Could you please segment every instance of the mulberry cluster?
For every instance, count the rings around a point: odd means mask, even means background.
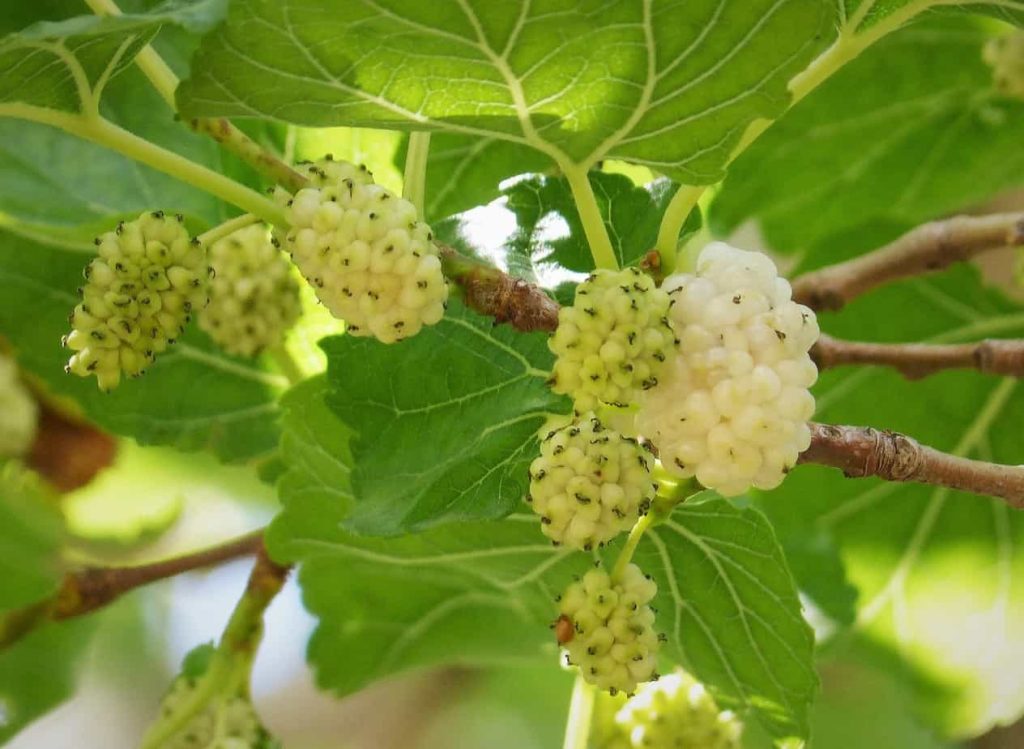
[[[642,687],[617,712],[615,720],[622,739],[616,744],[624,749],[739,749],[743,726],[731,711],[720,711],[714,700],[704,687],[685,672],[676,671]]]
[[[297,266],[333,315],[346,321],[348,333],[358,336],[372,336],[388,344],[414,335],[425,325],[435,324],[443,317],[448,291],[429,226],[419,221],[414,205],[370,181],[369,173],[344,162],[331,162],[326,166],[318,166],[321,186],[301,189],[288,204],[288,217],[291,227],[286,237],[286,246]]]
[[[810,433],[806,422],[814,412],[814,401],[808,389],[816,380],[817,370],[807,353],[820,334],[813,311],[792,301],[790,285],[778,275],[774,264],[763,254],[738,250],[720,242],[707,246],[699,257],[696,273],[670,276],[662,286],[673,299],[671,318],[679,339],[678,352],[656,388],[645,393],[637,420],[638,429],[657,445],[662,465],[683,477],[695,476],[700,483],[730,497],[751,488],[770,489],[778,485],[809,443]]]
[[[983,56],[986,63],[992,68],[993,80],[996,90],[1004,95],[1024,100],[1024,31],[1017,30],[991,39],[986,44],[983,50]]]
[[[17,366],[11,358],[0,353],[0,458],[21,456],[29,450],[36,435],[38,408],[35,400],[19,379]]]
[[[75,308],[71,316],[72,331],[62,342],[74,351],[65,370],[81,376],[95,375],[101,390],[109,390],[118,385],[123,375],[139,376],[155,357],[180,336],[192,313],[203,308],[207,302],[208,279],[211,274],[204,248],[184,229],[182,216],[169,217],[160,211],[142,214],[137,220],[119,224],[115,231],[106,233],[95,240],[100,254],[85,268],[86,283],[81,292],[82,301]]]
[[[300,315],[299,286],[292,274],[290,264],[274,245],[266,226],[253,224],[213,243],[209,249],[209,262],[215,273],[209,287],[210,302],[199,314],[198,323],[223,350],[231,354],[250,357],[279,344]]]
[[[556,543],[585,550],[602,545],[633,525],[639,516],[647,511],[655,492],[646,451],[635,440],[603,426],[592,413],[586,413],[576,422],[550,432],[541,442],[541,454],[530,466],[530,494],[528,498],[534,511],[541,517],[543,532]]]
[[[266,735],[251,703],[239,695],[212,701],[206,708],[193,716],[189,722],[163,745],[164,749],[257,749],[262,746]],[[182,677],[175,681],[161,706],[161,715],[165,717],[173,714],[194,692],[199,682]]]
[[[624,407],[636,401],[638,392],[653,387],[666,359],[671,352],[674,338],[668,317],[670,301],[666,293],[658,289],[650,278],[633,267],[620,271],[598,270],[577,287],[574,304],[560,309],[558,327],[548,344],[556,358],[552,386],[555,391],[572,396],[578,412],[595,410],[603,404]]]
[[[570,585],[560,600],[561,620],[570,622],[572,628],[567,639],[559,637],[568,652],[568,662],[579,667],[581,674],[586,681],[614,694],[618,692],[633,693],[639,684],[656,678],[656,657],[661,641],[653,628],[655,616],[649,604],[657,592],[657,585],[635,565],[629,563],[617,581],[601,568],[590,569],[581,580]]]

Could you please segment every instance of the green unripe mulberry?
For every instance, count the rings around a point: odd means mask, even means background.
[[[554,542],[585,550],[604,544],[620,533],[629,530],[640,515],[646,512],[655,493],[649,467],[651,458],[635,440],[603,426],[593,414],[587,412],[576,422],[550,432],[541,442],[541,455],[531,463],[529,500],[533,510],[542,518],[541,530]]]
[[[653,628],[655,615],[649,604],[657,592],[657,585],[634,564],[628,564],[617,581],[601,568],[590,569],[581,580],[570,585],[560,600],[560,614],[572,627],[569,639],[559,638],[567,651],[569,663],[578,666],[582,676],[586,681],[614,694],[618,692],[633,693],[639,684],[656,678],[656,657],[661,641]]]
[[[615,721],[620,740],[609,745],[625,749],[739,749],[743,725],[731,711],[721,711],[705,687],[684,671],[677,671],[642,687],[616,712]]]
[[[162,749],[258,749],[263,746],[266,734],[250,701],[240,696],[217,696],[190,718],[186,724],[162,745]],[[181,709],[195,692],[199,682],[181,676],[175,681],[161,706],[161,716],[167,718]]]
[[[86,282],[81,291],[82,302],[76,306],[71,316],[72,331],[62,342],[74,352],[65,370],[83,377],[95,375],[101,390],[110,390],[118,385],[123,375],[138,376],[153,362],[156,356],[181,335],[192,314],[206,306],[209,269],[204,248],[184,229],[182,216],[169,217],[160,211],[142,214],[137,220],[119,224],[116,230],[97,237],[98,255],[85,269]]]
[[[231,354],[252,357],[265,349],[279,345],[300,314],[299,285],[292,273],[290,264],[272,242],[267,228],[261,224],[253,224],[215,242],[209,247],[209,262],[215,273],[209,287],[210,302],[199,314],[198,323],[223,350]]]
[[[634,268],[619,271],[598,270],[577,287],[573,305],[561,307],[557,329],[548,345],[557,358],[553,373],[552,388],[573,398],[578,412],[596,410],[603,404],[625,407],[636,402],[638,393],[655,385],[660,371],[674,344],[674,336],[667,316],[670,304],[669,296],[657,287],[652,279]]]
[[[983,47],[983,59],[992,68],[993,82],[998,93],[1011,97],[1024,100],[1024,31],[1017,30],[991,39]]]

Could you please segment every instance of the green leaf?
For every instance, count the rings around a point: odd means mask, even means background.
[[[347,524],[362,534],[391,534],[444,522],[506,516],[527,492],[527,468],[537,451],[536,435],[549,412],[564,413],[571,410],[567,400],[552,393],[545,384],[552,361],[544,334],[522,334],[476,314],[454,302],[442,322],[425,329],[415,337],[394,346],[382,346],[376,340],[344,336],[326,339],[323,344],[328,357],[329,405],[356,434],[352,447],[354,462],[352,483],[355,506]]]
[[[83,617],[59,623],[47,624],[32,632],[14,645],[0,653],[0,744],[5,743],[31,722],[54,708],[72,695],[75,688],[78,665],[88,648],[97,624],[97,617]]]
[[[204,40],[191,77],[178,92],[185,115],[267,116],[306,125],[352,125],[413,130],[432,129],[503,140],[537,149],[560,161],[591,165],[606,157],[650,165],[675,180],[705,185],[721,178],[724,164],[747,126],[756,119],[777,117],[790,101],[786,83],[814,57],[835,20],[835,5],[817,0],[752,0],[742,3],[707,0],[682,4],[659,0],[648,3],[557,0],[548,4],[447,2],[419,5],[394,1],[248,0],[231,4],[227,22]]]
[[[315,536],[322,527],[339,528],[352,506],[350,478],[352,461],[350,442],[353,432],[328,407],[325,399],[329,392],[326,376],[321,375],[306,380],[288,392],[281,400],[282,418],[282,432],[280,456],[287,470],[279,478],[277,488],[284,510],[276,516],[266,534],[267,547],[274,559],[284,562],[293,562],[301,559],[301,549],[294,546],[295,540]]]
[[[589,272],[594,269],[594,262],[567,179],[538,176],[518,182],[506,190],[507,206],[517,217],[517,230],[508,243],[510,255],[529,260],[531,265],[554,263],[572,271]],[[629,178],[619,174],[593,172],[589,175],[619,266],[635,265],[655,244],[662,214],[678,188],[676,184],[662,178],[645,187],[635,186]],[[691,233],[700,227],[700,211],[692,211],[682,233]]]
[[[1024,677],[1006,666],[1019,660],[1024,622],[1024,516],[999,501],[920,485],[845,479],[838,471],[803,465],[761,503],[771,517],[782,516],[790,534],[798,532],[797,518],[807,534],[826,533],[838,543],[849,579],[860,590],[854,631],[880,658],[880,665],[902,676],[911,689],[917,712],[945,736],[964,737],[982,732],[996,723],[1011,721],[1024,709]],[[951,371],[911,383],[883,368],[825,371],[816,390],[819,421],[896,429],[940,450],[1008,464],[1020,464],[1020,425],[1024,416],[1024,391],[1017,380],[1005,380],[967,371]],[[973,268],[962,266],[943,274],[885,287],[849,305],[840,316],[820,318],[829,333],[843,338],[871,336],[882,341],[967,341],[989,336],[1024,335],[1024,312],[981,284]]]
[[[88,111],[110,79],[131,64],[135,55],[151,38],[158,28],[161,19],[146,17],[100,17],[89,15],[53,22],[41,22],[0,39],[0,103],[0,115],[10,115],[19,104],[70,112]]]
[[[739,510],[723,500],[713,500],[678,509],[669,522],[654,529],[635,555],[635,562],[657,580],[659,587],[658,609],[660,626],[667,632],[673,651],[700,680],[708,684],[721,706],[753,712],[764,729],[782,746],[799,746],[809,735],[809,708],[819,685],[813,662],[814,637],[801,614],[801,605],[783,553],[766,518],[754,509]]]
[[[62,574],[60,554],[64,535],[63,525],[56,498],[47,495],[43,488],[31,475],[12,464],[0,466],[0,611],[19,608],[43,599],[55,592],[59,586]]]
[[[1011,23],[1021,23],[1024,19],[1024,3],[995,0],[981,0],[977,2],[952,3],[947,0],[887,0],[881,3],[874,0],[841,0],[841,17],[849,21],[859,17],[858,31],[866,30],[883,20],[900,12],[922,13],[928,10],[951,13],[975,13],[989,15]]]
[[[53,391],[72,397],[97,424],[117,434],[133,437],[143,444],[167,444],[183,449],[210,448],[224,460],[242,460],[261,456],[275,449],[278,437],[276,399],[287,386],[285,379],[264,369],[260,363],[231,357],[219,351],[205,335],[193,328],[179,342],[162,354],[142,378],[125,382],[112,393],[103,394],[93,381],[65,374],[63,368],[68,355],[59,342],[68,329],[67,316],[78,300],[75,290],[82,282],[82,270],[91,255],[47,246],[8,234],[1,234],[0,253],[0,332],[18,351],[19,364],[40,377]]]
[[[978,22],[961,17],[911,26],[880,43],[837,74],[788,113],[735,162],[709,213],[714,230],[726,235],[745,221],[756,220],[772,246],[786,252],[811,248],[829,237],[874,219],[912,225],[975,204],[1010,186],[1024,184],[1024,102],[999,98],[991,91],[991,72],[981,59],[981,47],[991,34]]]
[[[28,235],[45,235],[73,246],[82,246],[120,219],[156,208],[194,218],[205,228],[221,222],[234,214],[220,200],[177,179],[54,128],[11,118],[0,118],[0,170],[5,175],[0,185],[0,223]],[[261,186],[253,170],[221,150],[212,139],[194,133],[182,125],[139,70],[129,65],[106,85],[99,107],[104,117],[138,135],[201,164],[253,186]],[[187,61],[198,41],[183,28],[166,23],[153,43],[177,73],[187,73]],[[145,19],[177,22],[199,30],[189,19],[217,20],[213,10],[220,0],[205,0],[193,4],[165,3]],[[64,24],[96,23],[87,18],[68,18],[86,10],[81,0],[52,1],[33,4],[29,18],[62,19]],[[140,2],[120,3],[124,11],[145,10]]]
[[[303,384],[286,396],[284,455],[289,467],[279,486],[283,508],[267,534],[268,549],[277,560],[302,563],[300,579],[307,608],[320,620],[307,652],[321,686],[347,695],[391,674],[439,663],[502,664],[545,658],[556,669],[556,650],[548,625],[556,614],[552,600],[593,558],[545,543],[534,515],[516,514],[502,521],[449,524],[418,534],[385,539],[354,536],[342,529],[349,502],[347,430],[337,418],[325,414],[320,404],[327,391],[321,377]],[[754,711],[774,737],[806,736],[807,707],[815,689],[810,628],[801,620],[799,602],[781,550],[766,519],[757,510],[739,510],[718,499],[676,510],[670,525],[655,530],[641,544],[634,560],[658,582],[658,626],[669,635],[664,660],[686,663],[723,703]],[[604,553],[609,564],[622,543],[616,543]]]
[[[482,138],[450,133],[436,133],[431,136],[426,177],[426,201],[424,212],[428,222],[483,205],[497,198],[502,194],[498,184],[504,180],[524,173],[545,170],[550,164],[549,160],[534,150],[508,141],[490,137]],[[407,143],[406,139],[395,157],[395,162],[400,169],[404,165]]]
[[[591,562],[588,556],[545,543],[533,515],[514,515],[503,521],[449,525],[417,535],[377,539],[347,535],[321,513],[322,502],[284,496],[285,514],[306,520],[288,524],[306,535],[286,539],[292,557],[303,561],[300,579],[307,608],[320,619],[308,652],[320,685],[346,695],[391,674],[439,663],[485,665],[546,658],[556,668],[556,647],[548,626],[557,611],[552,599]],[[807,706],[816,688],[810,630],[800,617],[800,606],[781,552],[764,517],[752,510],[737,510],[720,500],[678,510],[671,523],[642,543],[635,560],[658,581],[658,626],[669,635],[665,659],[685,662],[723,703],[754,712],[776,739],[807,735]]]

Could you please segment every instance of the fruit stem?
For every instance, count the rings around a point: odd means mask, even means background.
[[[247,213],[224,222],[201,234],[197,238],[204,246],[208,246],[222,239],[243,228],[259,221],[260,217]]]
[[[68,113],[16,102],[0,104],[0,117],[7,116],[49,125],[112,150],[168,174],[226,201],[273,224],[287,226],[285,210],[258,192],[193,161],[144,139],[99,116]]]
[[[207,707],[212,698],[241,692],[248,698],[249,680],[256,650],[262,638],[264,612],[284,585],[289,569],[272,561],[261,546],[244,592],[232,613],[223,633],[216,652],[194,693],[189,696],[183,707],[151,725],[140,745],[140,749],[160,749],[189,723],[191,719]]]
[[[305,178],[272,153],[258,144],[225,118],[196,118],[188,121],[188,125],[196,132],[208,135],[234,154],[271,179],[293,191],[300,189],[308,183]],[[136,55],[135,62],[154,88],[173,111],[177,111],[175,93],[180,81],[170,67],[151,45],[147,43]],[[84,0],[96,15],[121,16],[122,12],[113,0]]]
[[[278,345],[268,350],[268,353],[282,373],[288,380],[291,385],[296,385],[304,380],[305,376],[301,368],[296,360],[288,350],[282,345]]]
[[[204,190],[270,223],[280,226],[288,226],[284,209],[258,192],[216,172],[142,138],[102,118],[90,118],[86,119],[71,117],[70,127],[65,127],[69,132],[116,151]]]
[[[655,248],[660,255],[662,274],[666,276],[670,275],[676,270],[679,236],[688,217],[707,187],[681,185],[670,201],[662,217]]]
[[[618,581],[630,562],[637,547],[644,534],[654,522],[655,514],[649,512],[639,518],[632,528],[612,570],[611,577],[613,582]]]
[[[595,687],[586,682],[582,675],[577,673],[574,683],[570,704],[564,741],[562,749],[587,749],[596,693]]]
[[[587,170],[576,164],[559,164],[569,183],[584,229],[590,251],[596,267],[600,269],[618,270],[618,262],[598,204],[590,182]]]
[[[424,213],[425,203],[425,186],[429,152],[430,132],[425,132],[410,132],[405,164],[404,177],[403,196],[414,205],[421,219],[427,219]]]

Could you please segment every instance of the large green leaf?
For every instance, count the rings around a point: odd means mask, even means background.
[[[356,434],[352,447],[354,463],[352,482],[355,506],[348,525],[359,532],[374,534],[396,533],[447,521],[501,517],[509,513],[526,493],[528,465],[537,452],[537,434],[549,412],[564,413],[571,410],[567,400],[552,393],[545,383],[552,360],[543,334],[522,334],[453,304],[442,322],[395,346],[382,346],[376,340],[343,336],[324,340],[331,393],[327,403]]]
[[[324,374],[305,380],[282,397],[282,434],[280,455],[286,469],[279,478],[277,487],[281,501],[288,510],[276,516],[266,535],[267,547],[274,558],[284,562],[299,561],[303,550],[295,545],[302,539],[315,536],[322,527],[339,528],[352,506],[350,477],[352,461],[350,446],[352,432],[327,406],[325,398],[330,391]]]
[[[547,626],[556,613],[552,598],[591,562],[586,555],[550,546],[539,533],[535,516],[518,514],[499,522],[458,524],[388,540],[348,536],[321,516],[313,523],[319,504],[287,501],[285,515],[307,516],[307,520],[286,521],[289,527],[304,527],[308,536],[286,540],[290,549],[304,560],[300,578],[308,608],[320,619],[308,651],[322,686],[346,694],[393,673],[438,663],[495,664],[547,657],[556,669],[555,644]],[[637,553],[636,561],[658,581],[658,626],[668,634],[667,660],[683,660],[728,705],[752,711],[777,740],[806,736],[808,706],[816,688],[810,628],[801,620],[799,603],[781,552],[765,519],[753,510],[736,510],[718,500],[678,511],[670,525],[656,531]]]
[[[760,724],[783,746],[798,746],[808,735],[808,713],[819,682],[813,666],[813,634],[801,614],[801,606],[785,558],[769,523],[758,511],[737,509],[720,499],[678,509],[670,521],[650,533],[650,540],[639,548],[634,560],[657,579],[660,591],[657,603],[662,624],[677,655],[681,655],[690,671],[711,685],[720,704],[741,710],[753,707]],[[674,607],[674,613],[664,617],[667,606]]]
[[[191,78],[178,93],[185,114],[267,116],[308,125],[344,124],[405,129],[434,129],[505,140],[539,149],[558,160],[590,164],[608,156],[650,165],[677,180],[703,184],[718,180],[730,152],[752,120],[777,117],[788,104],[787,81],[813,58],[834,22],[835,6],[816,0],[702,0],[698,2],[561,0],[545,3],[451,0],[423,5],[393,0],[349,0],[329,4],[319,0],[248,0],[232,3],[227,22],[204,41]]]
[[[871,49],[795,107],[737,160],[709,212],[712,227],[727,234],[745,221],[757,220],[770,243],[781,251],[795,251],[815,246],[827,237],[875,219],[914,224],[969,206],[1010,186],[1024,184],[1024,102],[999,98],[991,91],[991,72],[981,59],[981,48],[991,32],[978,22],[962,17],[908,27]]]
[[[277,398],[288,385],[284,378],[269,371],[256,362],[231,357],[218,350],[207,337],[194,328],[159,357],[143,378],[125,382],[111,394],[99,391],[94,381],[63,373],[68,352],[61,348],[60,339],[68,330],[67,316],[78,300],[75,290],[82,282],[82,269],[90,258],[89,254],[46,246],[0,232],[0,333],[17,349],[20,365],[39,376],[51,388],[76,400],[96,423],[118,434],[133,437],[142,443],[166,444],[185,449],[209,447],[226,460],[240,460],[260,456],[275,449],[277,440]]]
[[[22,232],[53,236],[70,243],[87,243],[100,225],[111,225],[125,215],[157,208],[195,218],[207,226],[221,222],[230,215],[221,201],[176,179],[59,130],[16,119],[0,118],[0,170],[5,175],[0,187],[0,223],[13,226]],[[126,65],[132,60],[128,49],[118,65],[119,72],[104,88],[99,110],[108,119],[138,135],[191,159],[249,184],[256,184],[254,173],[223,152],[213,140],[193,133],[179,122],[140,71]],[[142,24],[152,31],[165,22],[154,42],[162,55],[180,73],[187,73],[187,60],[198,39],[173,21],[198,32],[216,18],[215,9],[221,0],[205,0],[196,4],[163,4],[153,16],[134,16],[130,29]],[[22,20],[59,19],[59,23],[44,24],[6,38],[8,43],[21,39],[24,44],[53,44],[53,30],[89,26],[98,40],[120,27],[98,19],[73,17],[87,10],[81,0],[50,0],[25,7]],[[144,11],[144,2],[121,3],[125,11]],[[21,54],[31,54],[33,47],[25,47]]]
[[[63,575],[60,554],[63,538],[63,523],[54,497],[48,496],[32,476],[11,465],[0,466],[0,611],[19,608],[40,600],[55,592]]]
[[[956,737],[979,733],[994,723],[1014,719],[1024,707],[1024,676],[1006,665],[1020,661],[1024,624],[1024,516],[998,501],[924,486],[845,479],[838,471],[802,465],[762,505],[793,535],[801,529],[808,535],[824,533],[838,542],[850,581],[861,591],[854,631],[878,653],[888,654],[882,665],[904,675],[913,690],[916,707],[943,734]],[[825,371],[816,390],[819,421],[860,424],[903,431],[938,449],[1009,464],[1021,464],[1020,425],[1024,416],[1024,391],[1016,380],[1003,380],[971,372],[949,372],[911,383],[886,369]],[[1024,334],[1024,312],[981,285],[973,269],[961,267],[945,274],[883,288],[847,307],[840,316],[820,318],[827,331],[842,338],[872,336],[885,341],[941,340],[950,342]]]
[[[426,177],[426,194],[424,212],[427,221],[434,221],[488,203],[501,195],[499,183],[508,178],[530,172],[542,171],[550,165],[548,159],[534,150],[499,138],[482,138],[452,133],[436,133],[431,136]],[[407,139],[396,155],[396,164],[404,165]]]
[[[96,617],[84,617],[59,623],[49,623],[35,630],[11,647],[0,653],[0,744],[5,743],[31,722],[54,708],[73,694],[77,678],[78,666],[91,641],[97,622]]]
[[[342,529],[350,503],[348,428],[321,405],[326,391],[322,379],[314,379],[290,392],[285,400],[283,457],[289,466],[279,485],[283,510],[272,523],[266,539],[272,555],[281,561],[302,562],[300,578],[307,606],[320,621],[308,652],[322,686],[346,694],[391,674],[436,663],[493,664],[545,658],[556,668],[555,645],[547,626],[556,614],[552,600],[593,557],[552,546],[542,538],[535,515],[517,514],[502,521],[450,524],[418,534],[382,539],[353,536]],[[677,510],[670,524],[655,530],[641,545],[634,559],[658,581],[659,627],[667,634],[666,661],[687,663],[724,703],[755,712],[775,738],[806,735],[807,708],[816,684],[811,663],[812,641],[781,551],[765,518],[754,510],[737,510],[720,499]],[[610,562],[620,543],[605,553]]]

